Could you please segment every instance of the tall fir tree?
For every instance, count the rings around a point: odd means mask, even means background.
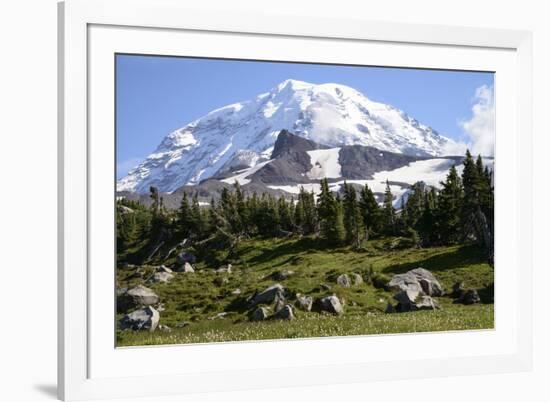
[[[341,245],[345,236],[345,232],[343,220],[343,212],[340,202],[333,195],[329,188],[327,178],[321,180],[321,191],[317,203],[317,208],[320,226],[320,230],[321,236],[327,240],[332,245]]]
[[[366,226],[367,233],[374,234],[380,232],[382,225],[381,212],[373,192],[366,184],[361,191],[359,203],[364,225]]]
[[[450,169],[445,181],[441,183],[441,189],[437,198],[438,207],[437,220],[442,243],[454,243],[460,240],[460,229],[462,205],[464,196],[462,186],[462,182],[454,165]]]
[[[356,248],[360,247],[365,235],[365,232],[361,210],[358,203],[356,191],[354,187],[344,182],[344,197],[343,201],[344,221],[344,225],[346,233],[346,242],[352,245]]]
[[[393,206],[393,197],[389,183],[386,179],[386,187],[384,195],[383,208],[383,212],[384,228],[386,233],[392,235],[396,235],[396,216],[395,209]]]

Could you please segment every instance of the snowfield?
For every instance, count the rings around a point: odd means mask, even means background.
[[[242,170],[239,174],[223,179],[221,181],[228,184],[233,184],[237,181],[240,185],[244,185],[250,183],[250,179],[247,178],[250,176],[272,161],[273,160],[267,160],[269,161],[262,162],[251,168]]]

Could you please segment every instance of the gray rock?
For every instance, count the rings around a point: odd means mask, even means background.
[[[250,317],[251,322],[252,321],[262,321],[268,318],[268,309],[265,307],[257,307],[253,312]]]
[[[274,301],[274,310],[275,312],[279,312],[286,304],[286,300],[283,295],[277,294]]]
[[[178,267],[177,272],[188,273],[194,273],[195,271],[191,264],[187,262]]]
[[[416,276],[408,272],[407,273],[394,275],[390,281],[386,286],[391,290],[396,291],[400,291],[407,290],[411,286],[421,289],[421,287]]]
[[[148,282],[155,283],[167,283],[175,277],[172,273],[164,272],[155,272],[151,277]]]
[[[120,322],[120,326],[122,330],[147,330],[153,332],[157,327],[159,322],[160,316],[157,310],[150,306],[149,306],[136,310],[126,315],[122,318]]]
[[[343,307],[340,301],[337,296],[334,295],[330,296],[324,297],[319,300],[319,306],[322,311],[326,311],[335,314],[339,315],[343,313]]]
[[[241,290],[238,288],[234,290],[231,292],[233,295],[239,295],[241,294]]]
[[[351,281],[348,275],[346,274],[342,274],[337,277],[336,282],[340,286],[348,288],[351,287]]]
[[[307,312],[311,311],[313,303],[313,298],[309,296],[298,294],[296,296],[296,304],[295,302],[296,307],[300,309],[300,310],[307,311]]]
[[[260,303],[264,303],[268,304],[272,303],[277,299],[284,299],[285,290],[283,286],[279,284],[274,284],[263,291],[254,295],[251,300],[251,303],[255,305]]]
[[[430,296],[442,296],[444,292],[441,285],[433,275],[429,271],[422,268],[416,268],[405,273],[394,275],[390,282],[386,286],[393,291],[402,291],[411,288],[415,289],[420,288],[423,293]]]
[[[417,298],[421,295],[421,291],[419,287],[409,287],[408,289],[397,292],[393,297],[397,302],[403,305],[413,304],[415,303]]]
[[[460,299],[463,304],[468,305],[479,303],[481,301],[480,297],[478,293],[475,289],[470,289],[466,291],[465,292],[461,299]]]
[[[288,320],[294,319],[294,316],[292,306],[288,304],[286,304],[279,311],[278,310],[274,316],[274,318]]]
[[[149,306],[155,304],[157,304],[160,300],[159,296],[155,294],[152,290],[142,285],[137,286],[128,290],[119,296],[117,298],[117,312],[125,312],[132,309],[142,306]]]
[[[355,273],[353,275],[352,273],[353,283],[355,286],[363,284],[363,279],[360,274]]]
[[[164,332],[168,332],[166,333],[172,332],[172,330],[169,326],[161,324],[158,327],[159,331]]]
[[[424,293],[429,296],[441,296],[444,294],[442,286],[431,272],[423,268],[417,268],[408,272],[416,277],[422,288]]]

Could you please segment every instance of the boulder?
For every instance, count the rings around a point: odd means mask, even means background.
[[[285,290],[283,286],[279,284],[274,284],[263,291],[255,294],[251,299],[251,303],[255,305],[257,304],[264,303],[268,304],[272,303],[278,299],[284,299]]]
[[[142,285],[137,286],[128,290],[117,297],[117,312],[125,312],[132,309],[142,306],[149,306],[155,304],[157,304],[160,300],[159,296],[155,294],[152,290]]]
[[[469,305],[478,303],[481,301],[480,297],[478,293],[475,289],[469,289],[464,293],[460,300],[460,302],[466,305]]]
[[[393,297],[396,301],[402,305],[406,305],[413,304],[415,303],[417,298],[421,295],[421,289],[418,287],[409,287],[408,289],[397,292]]]
[[[286,304],[286,300],[283,295],[277,294],[274,301],[274,310],[275,312],[279,312]]]
[[[287,304],[286,304],[279,310],[278,310],[274,316],[274,318],[288,320],[294,319],[293,309],[291,305]]]
[[[444,292],[441,285],[433,275],[428,270],[421,268],[416,268],[405,273],[394,275],[390,282],[387,285],[388,288],[395,291],[402,291],[410,288],[419,289],[425,294],[431,296],[442,296]]]
[[[166,333],[172,332],[172,330],[169,326],[161,324],[158,327],[159,331],[164,332],[168,332]]]
[[[456,299],[458,299],[462,298],[465,292],[464,285],[464,283],[462,282],[456,282],[452,287],[452,292],[451,296]]]
[[[234,290],[231,292],[233,295],[239,295],[241,294],[241,290],[238,288]]]
[[[342,274],[337,277],[336,282],[340,286],[348,288],[351,287],[351,281],[348,275],[346,274]]]
[[[187,262],[186,262],[180,266],[179,267],[177,270],[178,272],[187,273],[194,273],[195,271],[191,264]]]
[[[363,284],[364,281],[363,280],[362,276],[356,273],[354,273],[353,275],[352,273],[353,284],[357,286]]]
[[[196,263],[196,258],[192,253],[186,252],[184,251],[177,255],[176,260],[176,264],[179,265],[184,265],[185,263],[194,264]]]
[[[174,276],[172,273],[164,272],[155,272],[151,277],[149,280],[150,283],[168,283],[172,278],[173,280]]]
[[[319,300],[319,306],[322,311],[326,311],[330,313],[339,315],[343,313],[343,307],[340,301],[337,296],[333,295],[332,296],[328,296],[324,297]]]
[[[121,319],[120,324],[120,328],[123,330],[147,330],[153,332],[157,328],[159,321],[160,315],[157,310],[150,306],[149,306],[136,310],[126,315]]]
[[[259,307],[254,310],[250,316],[250,320],[253,321],[262,321],[268,318],[268,309],[265,307]]]
[[[300,310],[307,311],[307,312],[311,311],[313,303],[313,298],[309,296],[298,294],[296,296],[296,304],[295,302],[296,307],[300,309]]]
[[[423,268],[417,268],[408,272],[416,277],[422,288],[424,293],[429,296],[441,296],[444,294],[442,286],[431,272]]]

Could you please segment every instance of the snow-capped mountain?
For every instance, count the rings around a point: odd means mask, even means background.
[[[274,144],[281,130],[286,129],[303,138],[310,140],[327,148],[353,145],[370,146],[379,150],[418,157],[441,156],[454,141],[440,135],[433,129],[420,123],[403,112],[389,105],[372,101],[355,89],[339,84],[314,84],[293,80],[286,80],[271,90],[250,100],[229,105],[215,110],[166,136],[155,151],[117,183],[117,190],[144,193],[148,191],[150,186],[155,186],[164,192],[172,192],[184,185],[195,185],[206,179],[228,172],[255,167],[260,168],[271,158]],[[320,152],[319,158],[329,157]]]

